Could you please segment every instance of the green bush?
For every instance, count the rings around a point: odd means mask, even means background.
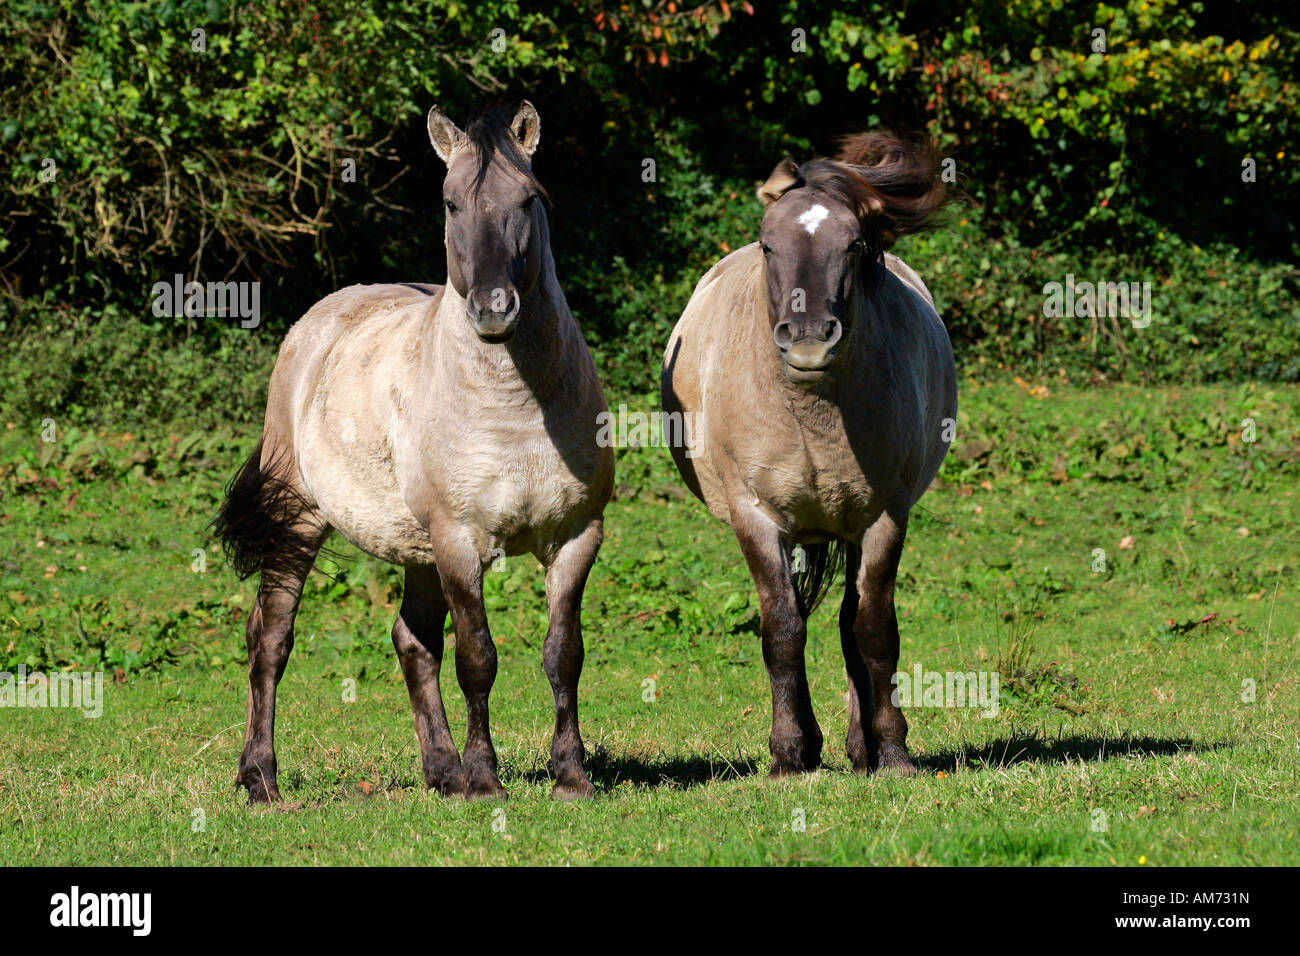
[[[428,145],[422,116],[435,101],[460,118],[475,104],[532,97],[544,117],[537,169],[555,199],[551,226],[563,286],[613,388],[637,393],[653,382],[664,341],[700,275],[722,255],[754,237],[761,214],[752,189],[786,152],[801,158],[832,151],[836,135],[869,125],[928,131],[950,155],[965,202],[939,231],[902,246],[939,298],[965,364],[988,371],[1178,380],[1297,377],[1295,221],[1277,211],[1300,206],[1299,37],[1283,6],[1262,0],[1226,9],[1170,0],[1096,4],[1079,0],[978,0],[956,15],[939,6],[870,2],[839,10],[801,0],[761,5],[651,0],[609,8],[598,2],[299,0],[271,5],[223,0],[11,2],[0,13],[0,142],[13,160],[0,200],[0,320],[9,407],[28,416],[74,406],[96,420],[185,409],[256,416],[258,385],[279,334],[314,301],[346,283],[443,278],[438,164]],[[174,276],[262,281],[263,328],[247,334],[216,321],[183,326],[148,315],[151,283]],[[1066,274],[1154,284],[1157,314],[1146,331],[1042,316],[1041,288]],[[356,182],[343,181],[343,161],[356,160]],[[1243,159],[1254,160],[1256,182],[1243,182]],[[656,161],[654,181],[642,178],[645,159]]]
[[[1061,370],[1075,379],[1097,377],[1185,383],[1256,378],[1280,381],[1300,381],[1300,272],[1285,263],[1267,264],[1253,260],[1226,243],[1204,249],[1150,226],[1159,241],[1140,254],[1109,244],[1094,248],[1050,252],[1024,245],[1012,234],[990,233],[976,208],[955,212],[943,228],[904,240],[896,251],[916,266],[932,290],[964,369],[977,378],[1010,374],[1057,375]],[[1064,281],[1068,274],[1080,281],[1150,282],[1152,319],[1145,329],[1128,322],[1044,315],[1045,284]]]
[[[210,426],[230,422],[260,422],[265,404],[266,384],[278,346],[278,334],[251,336],[237,327],[224,328],[209,339],[185,339],[164,320],[146,322],[122,312],[115,304],[96,312],[58,308],[29,309],[17,326],[0,321],[0,335],[8,343],[0,362],[0,374],[7,386],[0,407],[5,423],[19,421],[31,424],[52,416],[62,425],[129,427],[147,423],[179,421]]]

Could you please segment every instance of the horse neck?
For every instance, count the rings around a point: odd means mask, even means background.
[[[521,314],[515,334],[508,343],[497,345],[482,342],[475,333],[465,313],[465,301],[448,281],[432,323],[424,358],[426,368],[432,374],[450,373],[464,385],[485,388],[528,389],[540,402],[566,380],[566,368],[574,363],[574,343],[582,340],[556,276],[553,257],[547,242],[542,251],[538,280],[520,302]]]
[[[860,365],[872,356],[873,350],[881,344],[879,331],[882,308],[880,297],[885,282],[886,270],[883,260],[877,261],[868,260],[862,263],[853,286],[852,296],[848,305],[848,328],[842,350],[842,361],[856,365]]]

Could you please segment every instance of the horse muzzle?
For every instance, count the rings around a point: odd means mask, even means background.
[[[807,324],[800,330],[790,321],[779,322],[773,329],[773,338],[781,352],[785,367],[786,374],[790,381],[800,384],[811,384],[820,380],[835,362],[843,332],[842,322],[832,317],[814,326],[815,331],[810,331]],[[795,332],[802,332],[797,338]]]
[[[485,343],[496,344],[507,342],[513,337],[520,315],[520,299],[518,291],[512,288],[509,308],[504,311],[496,310],[482,311],[478,308],[473,290],[466,299],[466,312],[479,338]],[[494,306],[500,297],[494,293],[489,299]]]
[[[834,342],[804,341],[793,345],[782,351],[787,379],[798,384],[811,384],[820,381],[834,364],[838,353],[838,337]]]

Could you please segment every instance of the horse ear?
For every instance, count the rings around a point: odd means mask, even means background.
[[[452,151],[464,140],[464,133],[435,106],[429,112],[427,122],[430,139],[436,153],[444,162],[449,164]]]
[[[798,167],[793,160],[788,157],[779,162],[765,183],[759,187],[756,193],[758,199],[766,206],[775,202],[800,180]]]
[[[536,149],[540,138],[540,118],[536,108],[526,100],[521,103],[519,110],[511,123],[511,129],[525,154],[531,156]]]

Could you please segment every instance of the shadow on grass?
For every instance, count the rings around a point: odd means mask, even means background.
[[[608,792],[623,784],[670,789],[689,789],[712,783],[742,779],[758,772],[755,761],[737,756],[729,758],[719,755],[672,756],[662,755],[646,758],[612,753],[600,745],[590,746],[585,761],[585,769],[599,792]],[[545,782],[552,779],[547,769],[537,768],[523,773],[521,777],[531,783]]]
[[[1096,735],[1073,735],[1054,737],[1031,735],[1012,735],[978,745],[949,748],[914,758],[918,770],[931,773],[968,768],[999,768],[1020,763],[1063,764],[1073,762],[1095,762],[1129,756],[1148,757],[1171,756],[1181,753],[1207,752],[1227,747],[1230,743],[1205,744],[1186,738],[1160,738],[1128,735],[1110,738]]]
[[[1231,742],[1203,743],[1187,738],[1161,738],[1141,736],[1108,737],[1075,735],[1054,737],[1020,734],[998,738],[982,744],[952,747],[913,758],[916,768],[922,775],[932,775],[940,771],[951,773],[961,769],[986,770],[1026,763],[1065,765],[1074,762],[1094,762],[1133,756],[1145,758],[1210,752],[1231,746]],[[659,755],[648,758],[613,753],[598,745],[589,749],[584,766],[598,791],[608,793],[622,784],[668,789],[689,789],[713,783],[743,779],[759,773],[758,764],[752,759],[714,755],[677,756]],[[519,774],[528,784],[547,783],[553,779],[545,767],[535,767]],[[849,767],[832,762],[822,764],[823,772],[849,771]]]

